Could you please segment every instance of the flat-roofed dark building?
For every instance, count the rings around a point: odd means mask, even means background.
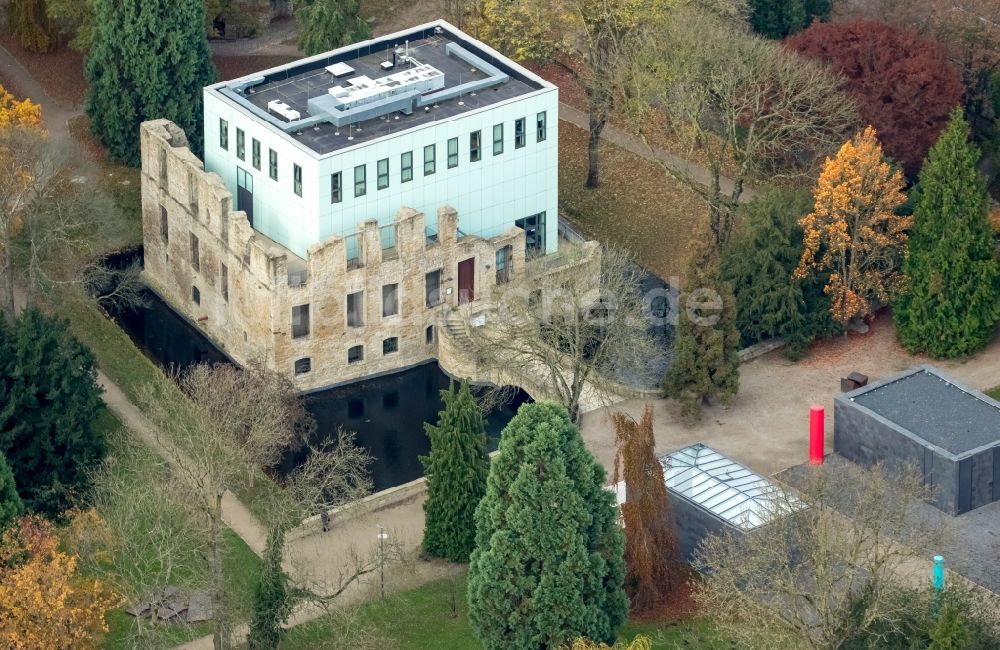
[[[834,450],[842,456],[867,468],[881,462],[891,471],[907,465],[915,467],[923,476],[925,484],[934,488],[932,503],[944,512],[957,515],[1000,500],[1000,403],[979,391],[965,386],[931,366],[924,365],[839,396],[835,400]]]

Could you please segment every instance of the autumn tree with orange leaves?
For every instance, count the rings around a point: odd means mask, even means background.
[[[120,605],[122,600],[98,581],[76,577],[77,558],[59,550],[59,541],[50,522],[36,516],[22,517],[16,526],[6,531],[0,539],[0,647],[16,650],[53,650],[65,648],[84,649],[97,647],[108,629],[105,617],[108,611]]]
[[[900,268],[911,218],[897,215],[896,210],[906,199],[902,172],[886,162],[874,129],[869,126],[842,145],[835,158],[827,158],[813,193],[815,204],[813,211],[798,222],[804,230],[804,249],[794,276],[801,279],[813,273],[830,272],[824,291],[831,296],[831,316],[844,325],[853,318],[868,316],[876,303],[887,304],[900,292],[904,283]]]
[[[685,580],[677,558],[677,541],[673,515],[667,495],[663,477],[663,469],[655,455],[652,409],[647,405],[640,420],[636,421],[624,413],[617,412],[612,415],[617,445],[613,483],[625,482],[625,502],[620,505],[626,536],[625,554],[626,568],[625,588],[630,601],[630,614],[639,616],[660,613],[669,597]]]

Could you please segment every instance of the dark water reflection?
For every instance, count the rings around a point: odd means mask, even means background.
[[[429,453],[430,443],[423,429],[424,422],[435,422],[443,405],[438,391],[447,387],[450,379],[432,362],[411,369],[306,395],[306,406],[317,421],[317,438],[334,437],[339,427],[356,433],[356,442],[374,458],[371,468],[375,490],[382,490],[419,478],[423,472],[417,456]],[[141,309],[120,314],[115,320],[147,356],[167,370],[182,370],[196,363],[231,362],[226,355],[214,346],[200,331],[174,312],[154,294],[147,292],[147,305]],[[512,401],[488,414],[487,422],[490,450],[495,449],[501,430],[513,416],[518,406],[530,399],[524,391],[517,391]],[[279,473],[287,473],[303,460],[306,451],[291,451],[278,468]]]

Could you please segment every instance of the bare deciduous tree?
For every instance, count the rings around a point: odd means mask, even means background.
[[[648,40],[641,49],[646,58],[635,65],[635,77],[625,81],[635,84],[631,121],[645,139],[656,120],[646,120],[650,112],[663,109],[692,150],[699,149],[708,161],[709,185],[661,162],[666,172],[691,187],[708,204],[713,235],[720,246],[728,239],[733,224],[735,207],[748,183],[765,178],[801,175],[813,168],[815,157],[843,141],[856,121],[856,110],[841,90],[841,80],[821,66],[784,51],[776,44],[750,34],[746,28],[691,6],[673,10],[664,30]],[[724,191],[723,174],[731,169],[733,185]]]
[[[649,332],[649,308],[640,289],[643,272],[622,250],[610,248],[591,258],[583,248],[575,248],[561,254],[566,266],[553,274],[534,274],[520,282],[499,285],[494,290],[491,308],[486,315],[469,312],[463,313],[463,320],[473,354],[502,374],[503,382],[539,387],[566,408],[574,420],[578,419],[583,395],[608,405],[620,393],[625,382],[633,386],[655,384],[651,361],[661,352]]]
[[[102,189],[90,190],[80,180],[85,178],[87,162],[80,150],[54,144],[41,132],[22,129],[5,129],[0,134],[0,276],[4,308],[13,313],[13,288],[16,282],[24,289],[27,302],[31,304],[37,294],[59,287],[81,285],[92,292],[102,305],[123,308],[143,303],[138,269],[111,269],[104,266],[100,256],[128,231],[127,219]]]
[[[946,531],[921,517],[913,506],[928,494],[916,472],[904,469],[890,473],[879,467],[870,472],[850,463],[842,462],[817,468],[808,467],[799,481],[799,497],[778,489],[767,495],[765,515],[777,515],[767,524],[744,535],[729,534],[710,537],[700,546],[697,567],[705,573],[695,596],[742,647],[785,647],[838,648],[847,635],[862,635],[874,629],[890,629],[904,619],[908,601],[898,595],[912,584],[914,565],[922,571],[926,561],[922,551],[939,548]]]
[[[194,366],[176,380],[187,399],[179,399],[167,380],[147,386],[141,399],[145,412],[157,426],[159,448],[170,458],[171,475],[175,478],[180,500],[201,519],[205,533],[204,544],[209,556],[210,588],[215,616],[214,644],[218,650],[229,644],[233,621],[224,598],[226,585],[222,555],[222,503],[225,493],[251,483],[255,474],[276,464],[287,448],[307,443],[313,425],[294,386],[285,378],[258,366],[242,369],[222,364]],[[342,433],[336,441],[313,449],[307,460],[289,476],[284,486],[266,486],[259,491],[259,511],[264,512],[271,542],[283,547],[285,533],[321,507],[344,504],[368,491],[367,454],[353,445],[353,435]]]

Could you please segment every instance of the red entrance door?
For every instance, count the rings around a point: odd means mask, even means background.
[[[475,258],[471,258],[458,263],[458,282],[459,304],[463,304],[474,300],[475,276]]]

